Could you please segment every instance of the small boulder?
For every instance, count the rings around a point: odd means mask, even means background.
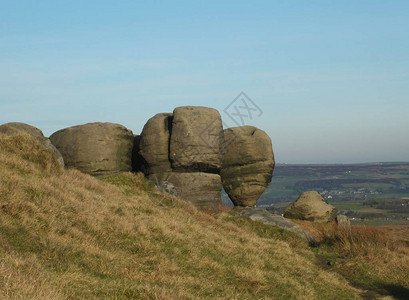
[[[63,158],[61,154],[48,138],[46,138],[41,130],[33,126],[24,123],[16,122],[10,122],[12,123],[7,123],[0,126],[0,133],[8,135],[13,135],[18,134],[23,132],[28,134],[33,137],[39,141],[44,145],[46,149],[55,154],[57,158],[60,165],[64,168],[64,162]]]
[[[349,227],[351,224],[349,218],[345,215],[344,215],[341,214],[337,215],[335,219],[336,223],[340,226],[344,226]]]
[[[223,161],[221,175],[223,186],[235,206],[240,206],[251,207],[255,206],[260,196],[266,189],[271,180],[275,163],[271,140],[265,132],[252,126],[243,126],[224,130],[224,136],[225,140]]]
[[[328,222],[334,221],[335,217],[336,209],[335,207],[327,203],[325,199],[316,191],[308,191],[302,193],[298,199],[294,202],[287,206],[284,212],[284,217],[292,219],[306,220],[310,221],[323,223]]]
[[[169,155],[173,170],[184,172],[198,172],[219,173],[221,168],[223,137],[223,128],[220,113],[215,109],[204,107],[184,106],[175,108],[173,114],[173,120],[170,141],[170,151]]]
[[[96,176],[112,174],[122,172],[131,171],[132,167],[131,162],[132,150],[134,143],[134,136],[131,131],[119,124],[97,122],[80,125],[60,130],[50,136],[51,141],[61,153],[63,157],[67,167],[73,167],[85,173]]]

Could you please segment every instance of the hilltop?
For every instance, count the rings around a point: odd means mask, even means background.
[[[320,266],[317,251],[308,247],[305,242],[296,236],[275,227],[256,223],[244,217],[238,217],[222,209],[217,211],[200,211],[190,204],[176,197],[160,193],[142,174],[124,173],[98,179],[72,169],[64,170],[54,155],[46,150],[42,144],[28,135],[0,136],[0,272],[0,297],[4,299],[17,298],[68,299],[79,298],[130,299],[134,298],[151,299],[196,299],[200,298],[261,299],[358,299],[364,291],[353,287],[338,273]],[[403,286],[407,285],[404,279],[395,280],[389,280]],[[323,254],[325,248],[319,248]]]

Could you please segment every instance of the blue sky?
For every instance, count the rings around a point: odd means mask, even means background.
[[[224,110],[242,90],[264,112],[245,121],[264,130],[271,136],[277,163],[336,163],[386,161],[409,161],[409,1],[110,1],[0,1],[0,123],[15,121],[25,122],[38,127],[47,135],[65,127],[96,121],[117,122],[139,134],[148,118],[159,112],[171,112],[176,106],[197,105],[218,108],[227,126],[234,126]]]

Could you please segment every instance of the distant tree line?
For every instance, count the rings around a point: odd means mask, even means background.
[[[382,209],[387,210],[391,213],[409,213],[409,201],[407,200],[396,200],[392,201],[378,200],[368,200],[363,202],[363,205],[378,209]]]

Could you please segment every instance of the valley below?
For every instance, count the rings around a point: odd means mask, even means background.
[[[377,163],[355,164],[311,165],[277,164],[274,171],[273,178],[267,189],[260,198],[257,205],[279,213],[291,202],[295,201],[302,192],[310,190],[316,190],[331,204],[335,206],[339,212],[348,216],[354,224],[379,225],[409,225],[409,163],[401,163]]]

